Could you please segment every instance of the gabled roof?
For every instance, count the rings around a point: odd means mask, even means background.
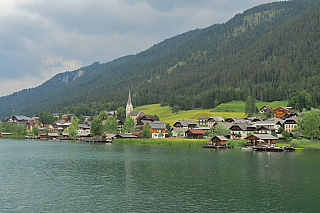
[[[212,139],[217,138],[222,141],[227,141],[228,139],[223,136],[215,136],[211,139],[214,140]]]
[[[165,125],[162,123],[151,122],[146,125],[149,125],[151,129],[166,129]]]
[[[277,140],[278,138],[272,135],[268,134],[254,134],[250,135],[244,139],[248,139],[248,137],[252,136],[252,135],[258,138],[258,139],[265,140]]]
[[[89,128],[91,127],[86,124],[78,124],[78,128],[89,129],[91,129]]]
[[[243,124],[233,124],[230,128],[230,129],[234,126],[238,126],[240,129],[244,131],[247,130],[248,127],[253,127],[245,123]]]
[[[205,130],[197,129],[190,129],[186,132],[190,131],[192,134],[204,134]]]
[[[199,128],[199,124],[193,120],[180,120],[176,122],[173,126],[174,126],[178,123],[182,123],[180,124],[184,127],[188,127],[189,124],[195,124],[197,128],[198,126]]]
[[[136,116],[140,115],[141,116],[145,115],[145,113],[140,111],[132,111],[127,115],[130,116]],[[141,113],[140,114],[140,112],[141,112]]]
[[[16,116],[12,116],[14,117],[18,120],[25,120],[29,121],[34,120],[32,118],[22,115],[14,115]]]

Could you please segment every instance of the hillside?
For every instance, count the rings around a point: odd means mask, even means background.
[[[200,108],[209,109],[214,107],[216,103],[224,103],[236,100],[245,100],[246,96],[251,95],[262,101],[275,101],[286,100],[293,91],[306,90],[313,96],[313,105],[317,107],[320,103],[320,72],[319,60],[320,56],[320,5],[319,0],[294,0],[260,5],[235,16],[224,24],[217,24],[204,29],[193,30],[166,40],[138,54],[128,56],[103,64],[96,62],[91,65],[75,71],[59,74],[39,87],[22,91],[5,97],[0,97],[0,117],[12,114],[12,109],[21,114],[30,114],[45,110],[53,112],[67,110],[79,105],[84,106],[97,102],[110,106],[125,106],[129,87],[133,95],[132,101],[134,106],[159,103],[163,102],[171,105],[179,105],[182,110],[187,109]]]
[[[158,104],[146,105],[134,108],[134,110],[140,111],[140,110],[147,114],[152,115],[158,115],[161,121],[168,123],[172,126],[176,121],[181,120],[193,120],[197,121],[197,117],[202,117],[219,116],[223,118],[234,117],[238,117],[240,118],[245,117],[244,108],[245,110],[245,102],[239,101],[231,101],[233,102],[225,103],[221,104],[213,109],[198,109],[183,111],[183,110],[176,114],[172,114],[171,110],[168,106],[162,107]],[[280,106],[285,106],[289,103],[286,101],[278,101],[272,102],[256,101],[256,105],[259,109],[266,105],[271,107],[275,109]]]

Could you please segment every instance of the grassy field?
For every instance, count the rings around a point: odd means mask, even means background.
[[[232,101],[232,102],[221,104],[215,108],[210,111],[214,112],[244,112],[245,108],[245,102],[239,101]],[[272,102],[256,101],[256,105],[258,108],[259,109],[266,105],[271,107],[274,109],[280,106],[287,106],[288,102],[289,101],[278,101]]]
[[[219,116],[223,118],[234,117],[245,117],[244,108],[245,110],[245,102],[237,101],[232,101],[232,102],[221,104],[213,109],[197,109],[185,111],[181,111],[177,114],[173,114],[169,106],[161,107],[160,104],[146,105],[134,108],[134,110],[138,111],[140,110],[147,114],[152,115],[157,114],[161,121],[168,123],[172,125],[179,120],[192,120],[197,121],[197,118],[200,117]],[[287,106],[287,101],[266,102],[258,101],[257,100],[256,104],[259,109],[264,106],[267,105],[273,108],[277,108],[279,106]]]

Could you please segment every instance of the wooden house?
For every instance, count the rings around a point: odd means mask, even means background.
[[[268,145],[276,144],[276,141],[278,138],[272,135],[268,134],[252,134],[248,136],[244,139],[247,139],[247,145],[251,146]]]
[[[285,114],[290,113],[292,112],[293,108],[291,107],[283,107],[281,106],[273,110],[274,112],[274,117],[277,118],[282,118]]]
[[[223,136],[214,136],[211,140],[212,144],[216,146],[226,146],[227,144],[227,138],[226,138]]]
[[[205,131],[206,130],[198,129],[189,129],[188,131],[187,129],[186,135],[188,138],[199,139],[203,139],[204,137],[204,135],[203,135]]]
[[[118,134],[114,137],[116,138],[120,138],[124,139],[129,138],[127,139],[132,138],[137,138],[137,136],[131,133],[126,133],[122,134]]]
[[[44,127],[43,126],[43,124],[38,120],[30,120],[32,121],[28,121],[26,125],[26,130],[28,131],[32,131],[34,126],[38,126],[38,128]]]
[[[251,126],[245,123],[241,123],[243,124],[235,124],[230,127],[231,135],[231,139],[236,139],[236,137],[234,137],[238,134],[241,134],[241,138],[237,137],[239,139],[243,139],[249,134],[251,134],[255,132],[256,130],[257,129],[253,126]]]
[[[287,132],[291,132],[297,125],[297,123],[298,117],[292,117],[287,119],[286,119],[284,123],[284,130]]]
[[[58,139],[59,135],[58,133],[48,133],[47,135],[49,139]]]
[[[272,110],[273,112],[274,109],[268,106],[263,106],[260,110],[261,115],[262,114],[267,112],[268,111]]]
[[[7,132],[1,132],[0,135],[0,137],[7,136],[13,135],[11,133]]]
[[[166,132],[166,127],[164,123],[162,122],[151,122],[146,125],[147,126],[149,126],[151,130],[152,136],[152,138],[165,138]],[[160,137],[159,135],[160,133]]]

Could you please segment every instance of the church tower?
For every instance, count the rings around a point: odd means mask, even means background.
[[[127,118],[131,111],[132,113],[133,110],[133,106],[131,100],[131,96],[130,91],[129,89],[129,94],[128,101],[126,107],[126,117],[127,115]]]

